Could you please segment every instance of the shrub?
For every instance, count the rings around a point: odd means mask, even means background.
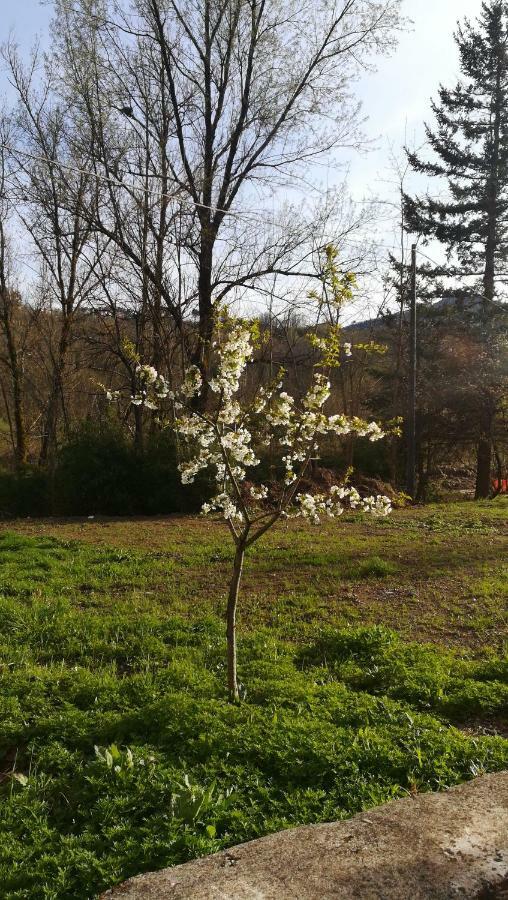
[[[183,488],[177,466],[177,455],[173,436],[169,431],[155,433],[149,436],[145,452],[140,455],[119,426],[109,423],[99,425],[88,421],[80,424],[60,450],[53,473],[47,470],[28,466],[19,473],[0,470],[0,517],[17,517],[55,515],[84,516],[100,514],[118,516],[131,515],[149,515],[196,512],[211,494],[210,486],[206,477],[202,474],[191,487]]]
[[[384,442],[372,442],[364,440],[355,440],[353,466],[356,477],[363,476],[385,480],[390,480],[390,468],[388,454],[388,445]],[[343,473],[349,466],[344,451],[330,449],[322,453],[321,466]]]
[[[145,454],[138,460],[139,470],[137,481],[138,492],[137,511],[149,515],[171,513],[198,512],[204,501],[211,496],[211,485],[205,474],[200,474],[192,485],[183,486],[177,467],[177,456],[174,437],[169,430],[156,432],[149,438]]]
[[[51,502],[50,479],[47,472],[27,465],[21,472],[12,472],[6,471],[0,472],[0,517],[46,516],[51,510]]]
[[[109,424],[98,427],[92,422],[82,423],[60,452],[54,481],[54,499],[55,511],[71,515],[103,514],[108,515],[150,515],[197,511],[209,493],[205,479],[197,480],[192,491],[183,491],[177,467],[177,460],[174,440],[168,432],[156,433],[150,436],[144,453],[140,454],[117,426]]]
[[[56,512],[73,515],[105,514],[128,515],[135,513],[137,477],[136,455],[119,428],[109,424],[98,428],[94,423],[86,422],[81,424],[60,451],[54,479],[54,501]]]

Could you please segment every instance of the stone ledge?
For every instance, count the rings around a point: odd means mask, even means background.
[[[508,900],[508,772],[483,777],[442,793],[421,795],[396,801],[341,822],[296,828],[240,845],[218,854],[165,870],[136,877],[102,895],[102,900],[270,900],[419,900],[495,900]]]

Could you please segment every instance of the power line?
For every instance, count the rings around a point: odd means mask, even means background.
[[[0,143],[0,149],[5,150],[15,156],[19,154],[25,158],[55,166],[64,170],[102,181],[135,193],[154,196],[160,199],[168,199],[174,201],[183,207],[204,209],[236,218],[245,218],[245,215],[258,215],[258,210],[245,210],[245,213],[241,213],[216,206],[204,204],[198,201],[186,201],[181,198],[182,188],[171,194],[164,192],[160,193],[150,189],[126,184],[120,179],[75,166],[70,165],[41,154],[34,154],[27,151],[12,147],[4,143]],[[164,180],[164,176],[155,173],[148,176],[155,179]],[[270,224],[269,220],[264,219],[265,224]],[[140,173],[138,177],[146,177]]]
[[[215,213],[220,213],[239,220],[247,221],[248,217],[255,218],[260,223],[274,227],[284,228],[284,224],[262,215],[260,209],[250,208],[238,211],[222,208],[217,206],[204,204],[197,201],[190,201],[182,198],[183,188],[171,193],[155,191],[151,189],[135,185],[129,185],[117,178],[65,163],[42,154],[36,154],[14,147],[2,142],[0,148],[10,153],[14,156],[19,155],[33,161],[57,167],[66,171],[92,178],[128,191],[133,194],[139,194],[173,201],[185,209],[205,209]],[[366,239],[357,239],[347,237],[340,239],[340,243],[356,245],[363,248],[367,246],[394,251],[394,246],[378,241]],[[148,174],[149,179],[166,180],[164,176],[157,173]],[[128,173],[142,177],[147,177],[141,173]]]
[[[33,161],[47,164],[77,174],[92,178],[126,190],[133,194],[137,193],[146,196],[153,196],[159,199],[166,199],[176,203],[185,209],[206,209],[212,212],[223,214],[239,220],[247,221],[249,217],[254,217],[263,224],[275,227],[284,228],[284,223],[260,215],[259,210],[253,209],[246,209],[240,212],[227,209],[212,205],[203,204],[197,201],[187,201],[181,197],[183,187],[172,193],[154,191],[149,188],[125,184],[122,180],[73,165],[68,164],[41,154],[34,154],[19,148],[15,148],[2,142],[0,148],[14,155],[20,155]],[[395,252],[394,241],[391,245],[379,240],[353,238],[347,236],[339,239],[339,243],[347,245],[358,246],[363,248],[373,247],[391,252]],[[417,247],[417,254],[441,269],[445,269],[444,264],[436,261]],[[165,180],[159,173],[154,173],[147,176],[154,179]],[[139,177],[146,177],[140,173]]]

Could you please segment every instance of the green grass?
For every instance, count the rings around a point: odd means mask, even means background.
[[[362,518],[317,530],[292,526],[275,530],[249,560],[240,626],[240,674],[247,696],[237,707],[226,703],[222,611],[231,552],[221,527],[201,520],[17,522],[0,534],[0,872],[3,898],[92,899],[104,888],[139,872],[171,865],[284,827],[345,817],[395,797],[448,786],[508,764],[508,657],[506,651],[506,501],[398,512],[389,522],[371,523]]]

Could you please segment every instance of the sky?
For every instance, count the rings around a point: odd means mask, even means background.
[[[353,198],[359,202],[376,196],[388,203],[396,197],[390,166],[391,151],[401,156],[404,143],[416,147],[424,141],[424,119],[432,121],[429,101],[435,96],[440,82],[452,86],[458,74],[458,57],[453,35],[458,20],[466,16],[474,19],[481,9],[481,0],[403,0],[403,13],[411,22],[399,38],[398,46],[389,57],[375,59],[376,71],[363,72],[355,89],[355,95],[362,100],[365,119],[364,131],[371,148],[365,153],[348,152],[348,184]],[[27,51],[35,38],[40,35],[43,43],[47,41],[52,11],[47,0],[1,0],[0,41],[5,40],[11,28],[22,51]],[[344,178],[325,163],[314,169],[314,177],[324,189]],[[388,246],[396,246],[397,237],[392,224],[385,222],[377,226],[376,239]],[[6,92],[5,76],[0,72],[0,95]]]
[[[430,99],[435,96],[440,83],[452,86],[459,74],[457,49],[453,37],[457,21],[466,17],[474,19],[481,9],[481,0],[403,0],[403,13],[413,22],[401,36],[397,47],[391,56],[377,61],[377,71],[363,76],[359,85],[359,96],[363,103],[363,110],[368,119],[364,129],[376,147],[368,155],[353,159],[351,166],[351,185],[355,196],[379,190],[382,179],[388,177],[387,170],[390,143],[397,152],[404,144],[406,134],[409,145],[418,145],[424,137],[423,122],[432,120],[430,112]]]
[[[401,37],[397,48],[390,58],[377,60],[377,72],[363,75],[358,86],[358,93],[364,104],[364,112],[367,117],[366,131],[370,139],[378,139],[376,151],[353,161],[351,169],[352,182],[356,193],[371,188],[370,179],[375,179],[378,170],[382,170],[386,159],[386,145],[389,140],[396,145],[403,145],[406,122],[408,136],[422,133],[422,121],[429,111],[429,98],[433,96],[440,81],[450,82],[457,73],[457,55],[452,36],[458,17],[475,16],[480,10],[482,0],[403,0],[403,12],[413,23]],[[0,26],[0,41],[4,40],[12,29],[21,47],[27,49],[38,34],[46,41],[52,13],[47,0],[41,4],[40,0],[0,0],[1,11]],[[5,79],[0,75],[0,85],[5,88]]]
[[[14,30],[17,39],[21,46],[28,47],[38,35],[47,35],[51,16],[51,10],[46,4],[42,5],[38,0],[1,0],[0,40],[4,41],[8,35],[10,30]]]

